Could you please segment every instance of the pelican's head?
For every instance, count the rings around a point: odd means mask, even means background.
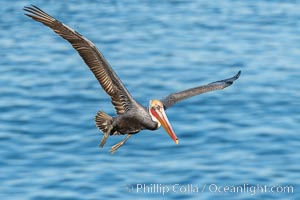
[[[149,112],[153,121],[157,122],[159,128],[162,124],[163,127],[169,135],[175,142],[177,144],[178,144],[178,140],[171,126],[165,113],[163,104],[161,101],[157,100],[151,100],[150,103],[149,108]]]

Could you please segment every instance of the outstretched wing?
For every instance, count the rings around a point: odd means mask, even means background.
[[[191,97],[204,93],[216,90],[220,90],[225,88],[231,85],[234,81],[238,79],[241,73],[241,71],[239,71],[236,75],[231,78],[213,82],[209,84],[197,87],[182,91],[183,92],[174,93],[169,95],[161,101],[162,101],[165,109],[166,109],[180,101],[181,101],[190,97]]]
[[[113,104],[116,110],[117,114],[121,114],[129,110],[134,100],[128,91],[99,50],[96,47],[93,43],[74,30],[52,17],[36,6],[32,5],[31,7],[24,7],[24,9],[27,13],[24,14],[35,20],[42,23],[52,29],[56,33],[69,42],[79,54],[85,62],[89,67],[99,82],[102,87],[111,98]]]

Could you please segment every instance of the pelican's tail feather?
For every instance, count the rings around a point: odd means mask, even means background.
[[[100,111],[96,114],[95,119],[96,125],[103,133],[107,133],[110,129],[111,132],[112,126],[113,118],[107,114],[102,111]]]

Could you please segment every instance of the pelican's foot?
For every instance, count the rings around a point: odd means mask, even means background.
[[[113,127],[111,126],[110,126],[107,131],[107,132],[104,133],[104,136],[103,136],[99,145],[99,147],[103,148],[104,144],[105,145],[107,138],[108,138]]]
[[[103,148],[104,144],[105,146],[106,141],[109,136],[109,134],[107,133],[105,133],[101,140],[100,145],[99,143],[99,147]]]
[[[131,134],[128,134],[122,141],[113,146],[112,147],[110,151],[111,154],[115,153],[115,151],[119,148],[124,144],[125,144],[125,143],[131,136]]]

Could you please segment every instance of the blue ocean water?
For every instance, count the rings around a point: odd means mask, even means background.
[[[300,5],[299,1],[240,0],[208,1],[182,1],[178,0],[158,1],[74,1],[20,1],[0,1],[0,56],[0,199],[55,200],[108,199],[300,199],[300,100]],[[93,41],[111,64],[128,89],[139,102],[147,106],[150,99],[161,98],[171,93],[233,76],[238,70],[242,70],[242,75],[232,86],[222,90],[195,97],[178,104],[166,112],[179,139],[179,145],[175,144],[162,129],[155,131],[143,131],[133,137],[113,155],[109,154],[110,147],[121,140],[122,136],[110,137],[102,150],[98,146],[102,136],[95,126],[94,117],[98,109],[114,116],[114,110],[109,99],[85,64],[69,44],[43,25],[34,21],[23,15],[23,6],[29,6],[31,2]]]

